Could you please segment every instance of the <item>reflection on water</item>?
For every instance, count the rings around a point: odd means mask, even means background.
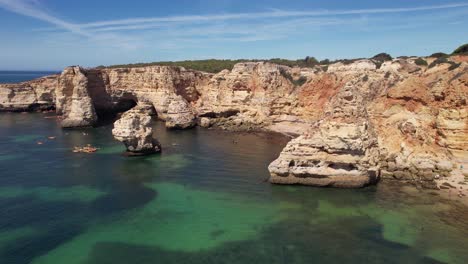
[[[468,259],[466,248],[468,229],[467,208],[443,200],[438,196],[411,188],[384,185],[358,190],[321,189],[297,186],[273,186],[264,181],[268,176],[267,166],[279,153],[288,140],[274,135],[233,133],[198,129],[183,131],[166,131],[162,124],[157,124],[155,134],[164,148],[161,154],[144,157],[124,157],[124,146],[112,139],[110,127],[78,130],[61,130],[53,119],[44,119],[44,114],[1,114],[0,119],[0,212],[0,263],[338,263],[466,263]],[[72,153],[72,147],[87,144],[99,147],[100,151],[94,154]]]

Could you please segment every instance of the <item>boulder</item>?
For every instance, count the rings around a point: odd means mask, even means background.
[[[153,119],[147,109],[147,107],[136,106],[136,107],[124,113],[119,120],[114,123],[114,128],[112,131],[114,138],[124,143],[130,155],[143,155],[156,153],[161,151],[161,147],[159,142],[153,138]]]

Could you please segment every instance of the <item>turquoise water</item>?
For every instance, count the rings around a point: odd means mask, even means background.
[[[160,122],[155,127],[155,136],[162,142],[163,152],[159,155],[129,158],[122,155],[123,148],[120,143],[113,140],[109,126],[80,130],[61,130],[54,119],[44,117],[51,114],[24,114],[2,113],[0,119],[0,263],[70,263],[321,263],[468,263],[468,213],[467,208],[444,200],[432,192],[386,185],[357,190],[322,189],[296,186],[275,186],[264,181],[268,178],[267,166],[279,153],[288,140],[275,135],[232,133],[198,128],[185,131],[167,131]],[[100,148],[96,154],[78,154],[71,151],[74,146],[81,146],[91,144]]]
[[[0,71],[0,83],[14,83],[32,80],[41,77],[49,75],[58,73],[59,72],[45,71]]]

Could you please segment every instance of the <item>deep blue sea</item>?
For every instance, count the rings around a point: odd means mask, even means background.
[[[0,71],[0,83],[13,83],[27,81],[31,80],[45,76],[58,73],[59,72],[51,71]]]

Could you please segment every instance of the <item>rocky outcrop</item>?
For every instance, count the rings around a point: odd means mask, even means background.
[[[159,119],[166,120],[168,127],[189,128],[197,122],[200,126],[236,130],[266,130],[287,134],[295,138],[270,167],[273,182],[284,183],[299,183],[326,186],[357,187],[372,183],[377,179],[403,181],[430,186],[435,178],[450,175],[451,167],[467,163],[467,127],[468,67],[466,60],[450,57],[451,63],[443,63],[430,67],[416,64],[417,58],[396,59],[382,63],[372,60],[361,60],[340,62],[326,66],[300,69],[261,62],[238,63],[232,70],[224,70],[216,74],[210,74],[177,67],[157,66],[134,68],[116,68],[84,69],[77,67],[67,68],[58,79],[55,88],[52,81],[47,89],[56,93],[48,99],[55,101],[57,112],[62,115],[66,126],[91,125],[108,113],[124,112],[136,105],[147,104],[153,106]],[[31,81],[4,89],[6,85],[0,85],[0,104],[19,109],[33,105],[39,101],[40,88]],[[424,59],[430,64],[432,59]],[[29,85],[32,89],[22,89]]]
[[[184,129],[192,127],[196,125],[196,120],[192,108],[188,102],[181,96],[177,96],[176,98],[172,100],[167,109],[166,126],[167,128],[178,129]]]
[[[438,114],[436,122],[437,130],[437,144],[442,147],[446,148],[456,157],[468,161],[468,107],[457,109],[441,109]]]
[[[58,74],[49,76],[33,80],[28,82],[24,82],[16,84],[0,84],[0,111],[12,111],[17,112],[24,111],[51,110],[55,108],[55,91],[58,81]]]
[[[270,182],[282,184],[303,184],[307,185],[348,188],[362,187],[377,182],[379,178],[378,162],[379,150],[377,146],[377,137],[369,122],[365,107],[365,102],[362,96],[352,84],[347,84],[335,97],[326,113],[326,117],[307,133],[291,141],[282,152],[279,158],[271,163],[269,167],[271,175]]]
[[[88,80],[82,68],[78,67],[70,67],[65,69],[59,78],[58,86],[56,90],[56,104],[57,112],[62,114],[63,119],[61,123],[62,127],[67,128],[93,126],[97,121],[97,116],[92,98],[90,96],[88,89]]]
[[[112,131],[114,138],[124,143],[130,155],[144,155],[156,153],[161,151],[161,147],[158,141],[153,138],[153,119],[151,115],[151,110],[152,106],[144,106],[140,105],[126,112],[114,123],[114,127]]]

